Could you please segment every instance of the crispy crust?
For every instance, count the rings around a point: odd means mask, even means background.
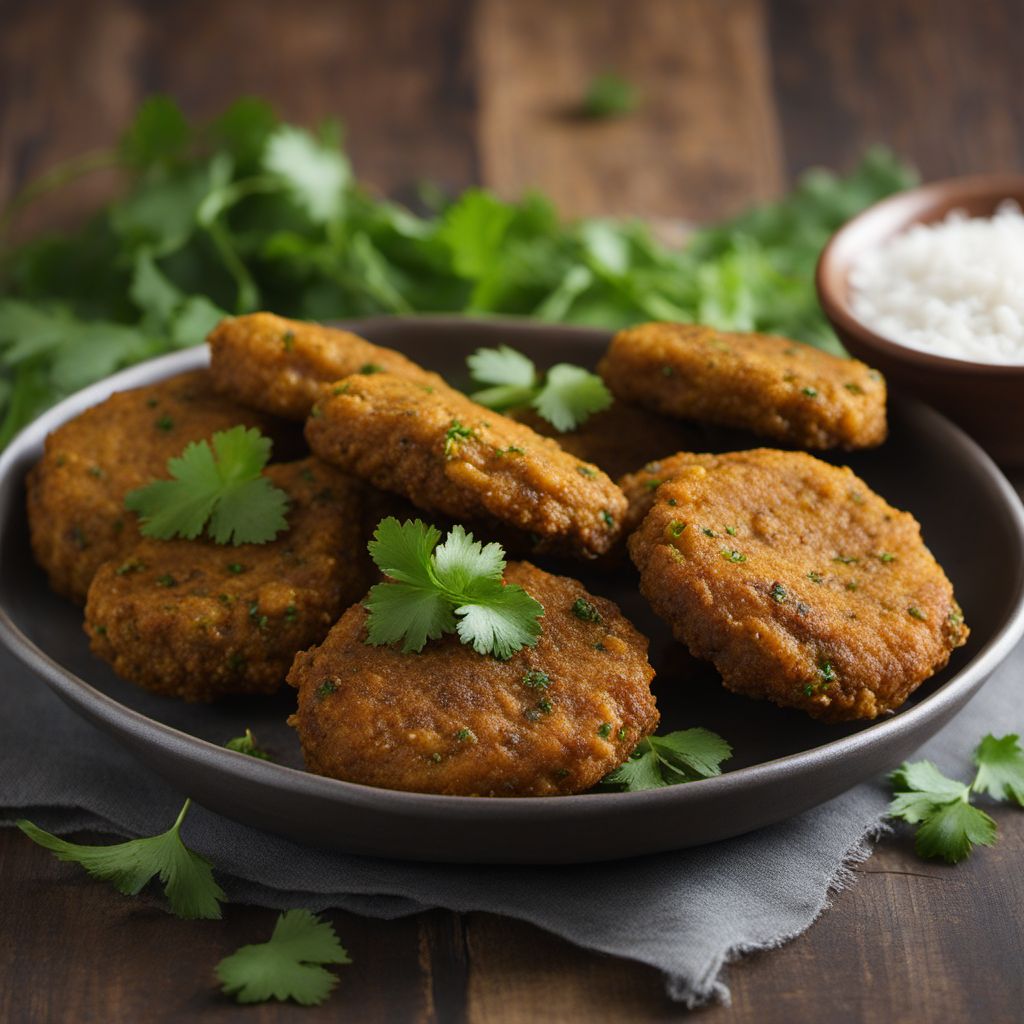
[[[271,419],[227,401],[214,391],[208,372],[196,370],[144,387],[117,393],[65,424],[47,437],[43,457],[27,475],[28,518],[33,552],[55,591],[82,603],[98,566],[111,559],[118,559],[140,541],[135,516],[125,512],[123,503],[126,492],[167,475],[166,460],[181,453],[186,444],[240,424],[272,433]]]
[[[951,651],[965,642],[968,633],[948,579],[922,541],[915,518],[888,505],[848,469],[834,467],[803,453],[762,450],[704,457],[658,488],[653,507],[628,545],[641,573],[640,591],[694,655],[713,661],[729,690],[802,710],[827,721],[870,719],[900,706],[919,684],[947,664]]]
[[[298,689],[298,712],[290,721],[298,731],[309,771],[383,788],[443,794],[490,796],[544,796],[582,792],[627,758],[641,738],[655,731],[659,717],[649,685],[654,674],[646,658],[647,642],[609,601],[591,596],[575,580],[548,574],[528,563],[510,563],[505,580],[522,586],[544,605],[543,633],[535,648],[522,650],[505,662],[479,655],[453,637],[431,642],[420,654],[402,653],[395,647],[369,647],[365,642],[367,613],[361,604],[351,607],[320,647],[298,655],[287,681]],[[570,610],[579,597],[591,602],[601,615],[601,622],[582,621]],[[523,676],[532,669],[541,671],[551,679],[546,689],[525,685]]]
[[[121,560],[103,564],[92,582],[85,611],[85,626],[93,651],[113,666],[119,675],[147,690],[192,701],[210,701],[233,694],[271,694],[281,686],[296,652],[322,639],[343,609],[365,591],[370,579],[368,561],[363,555],[362,485],[313,458],[269,467],[265,474],[290,495],[289,529],[269,544],[219,545],[209,540],[142,540]]]
[[[306,438],[318,456],[383,489],[403,494],[419,507],[455,517],[510,526],[534,535],[538,550],[562,551],[592,557],[608,550],[616,539],[626,504],[623,494],[603,472],[582,464],[549,439],[448,389],[438,390],[385,374],[350,377],[338,384],[315,406],[306,427]]]
[[[616,396],[668,415],[748,430],[777,440],[812,449],[873,447],[886,438],[886,385],[881,375],[857,360],[840,358],[812,347],[777,336],[722,332],[698,324],[649,323],[618,332],[597,369]]]
[[[211,354],[211,370],[216,387],[224,394],[242,404],[294,420],[304,420],[326,385],[350,374],[384,372],[436,387],[444,386],[443,378],[422,368],[396,351],[374,345],[350,332],[261,312],[222,320],[208,337]]]

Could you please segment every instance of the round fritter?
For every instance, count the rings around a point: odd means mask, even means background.
[[[622,476],[617,482],[628,500],[628,507],[623,523],[623,534],[628,536],[638,528],[654,504],[656,491],[664,482],[673,478],[688,467],[695,465],[713,465],[718,456],[702,453],[693,453],[684,451],[648,462],[642,469]],[[730,453],[734,456],[742,453]]]
[[[872,718],[900,706],[916,687],[947,663],[952,650],[965,642],[968,632],[948,579],[921,539],[919,524],[910,514],[893,509],[848,469],[835,467],[803,453],[760,450],[711,457],[683,469],[657,490],[654,505],[628,547],[641,573],[641,592],[694,655],[714,662],[728,690],[802,709],[817,718],[834,721]]]
[[[43,456],[27,477],[28,518],[33,552],[55,591],[82,603],[97,568],[106,561],[119,558],[140,540],[135,518],[123,510],[126,492],[167,475],[167,459],[181,454],[186,444],[240,424],[272,433],[271,419],[230,403],[214,391],[207,371],[194,371],[144,387],[120,392],[61,426],[47,437]]]
[[[304,420],[327,384],[349,375],[385,372],[435,387],[445,386],[441,377],[422,368],[396,351],[375,345],[350,332],[313,323],[286,319],[270,313],[260,312],[222,320],[208,337],[211,354],[211,370],[216,386],[226,395],[240,403],[290,419]]]
[[[730,333],[695,324],[651,323],[623,330],[615,336],[598,369],[615,396],[669,415],[744,429],[794,445],[817,449],[836,447],[851,449],[876,446],[886,438],[886,385],[881,375],[857,360],[842,358],[785,338],[760,334]]]
[[[521,586],[544,605],[543,632],[535,648],[525,648],[505,661],[479,655],[452,635],[429,643],[419,654],[365,644],[367,612],[361,604],[349,608],[321,646],[298,655],[287,681],[298,689],[298,712],[290,721],[297,729],[308,769],[319,774],[383,788],[454,795],[543,796],[584,792],[629,756],[641,738],[655,731],[659,717],[649,686],[654,674],[646,658],[647,642],[610,601],[589,595],[577,581],[543,572],[527,562],[509,563],[504,579]]]
[[[512,418],[529,426],[539,434],[555,439],[563,449],[582,461],[595,465],[614,479],[658,457],[684,449],[690,449],[702,446],[703,432],[698,426],[652,412],[635,405],[616,400],[609,408],[590,416],[577,430],[562,433],[532,409],[518,409],[508,413]]]
[[[419,507],[454,517],[506,525],[532,534],[538,550],[562,551],[592,557],[608,551],[617,536],[626,505],[623,494],[603,472],[572,457],[552,440],[447,388],[439,390],[386,374],[350,377],[335,385],[314,408],[306,426],[306,437],[314,452],[323,459],[386,490],[403,494]]]
[[[85,611],[85,626],[94,653],[108,661],[121,676],[151,691],[192,701],[210,701],[227,695],[272,693],[282,685],[295,653],[322,639],[343,609],[364,592],[370,579],[361,512],[363,486],[313,458],[269,467],[265,475],[289,494],[288,529],[268,544],[219,545],[210,540],[143,540],[121,560],[106,563],[99,569],[90,588]]]

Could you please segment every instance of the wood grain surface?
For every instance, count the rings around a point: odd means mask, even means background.
[[[567,215],[598,213],[711,220],[778,193],[812,163],[850,168],[870,143],[885,142],[931,177],[1024,167],[1024,3],[1014,0],[863,0],[853,3],[781,0],[362,0],[265,2],[106,0],[0,0],[0,202],[61,159],[111,144],[143,97],[158,90],[174,95],[191,116],[211,116],[240,94],[264,95],[292,120],[340,117],[358,175],[383,193],[408,198],[422,179],[452,190],[481,182],[510,197],[534,187],[549,193]],[[331,914],[356,963],[341,970],[337,994],[319,1011],[276,1005],[239,1009],[218,994],[211,968],[227,951],[268,935],[275,915],[267,910],[229,906],[224,921],[197,925],[169,918],[151,899],[126,900],[10,832],[0,837],[0,1022],[32,1021],[423,1021],[513,1024],[546,1021],[662,1021],[687,1015],[665,996],[661,976],[649,968],[579,950],[528,925],[486,915],[433,912],[389,923]],[[807,934],[776,951],[750,956],[728,969],[734,1005],[698,1011],[701,1021],[1011,1022],[1023,1019],[1024,813],[1000,810],[1001,843],[954,869],[919,861],[904,831],[885,841]],[[641,108],[627,118],[589,124],[573,114],[591,77],[608,69],[626,75],[643,92]],[[29,212],[19,227],[23,234],[78,221],[118,184],[111,175],[98,173]]]

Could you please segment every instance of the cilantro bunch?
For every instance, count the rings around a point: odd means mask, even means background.
[[[421,652],[427,641],[449,633],[457,633],[462,643],[473,647],[476,652],[506,659],[525,646],[534,646],[541,632],[542,605],[516,584],[505,584],[502,579],[506,564],[502,548],[498,543],[480,544],[460,526],[453,527],[442,545],[440,531],[419,521],[401,523],[391,516],[380,522],[368,547],[376,566],[392,581],[374,585],[366,601],[368,642],[375,645],[401,643],[403,652]]]
[[[156,96],[144,103],[120,144],[108,151],[77,159],[29,185],[0,215],[0,315],[0,445],[49,404],[116,369],[164,351],[198,343],[222,315],[264,308],[298,318],[325,319],[418,311],[516,314],[610,329],[649,319],[699,320],[723,329],[771,329],[818,345],[836,345],[816,302],[811,272],[822,243],[842,221],[873,201],[910,183],[911,175],[888,154],[875,150],[846,178],[817,171],[804,178],[791,195],[734,221],[699,232],[685,250],[666,247],[640,223],[594,219],[565,224],[549,202],[535,193],[509,203],[477,188],[450,199],[426,194],[418,212],[371,195],[355,178],[334,123],[312,130],[280,122],[269,105],[245,98],[208,123],[189,123],[172,100]],[[19,210],[81,175],[115,167],[128,182],[126,191],[77,232],[11,245],[8,237]]]

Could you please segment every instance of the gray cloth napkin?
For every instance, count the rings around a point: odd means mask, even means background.
[[[729,995],[722,977],[724,965],[746,952],[775,947],[802,933],[828,905],[831,892],[850,881],[849,865],[869,855],[869,839],[881,831],[888,787],[881,781],[864,785],[790,821],[713,846],[608,864],[531,868],[419,865],[326,853],[248,828],[196,807],[183,827],[186,842],[213,862],[230,900],[276,908],[341,909],[388,919],[434,907],[504,914],[530,921],[579,945],[650,964],[666,973],[668,994],[690,1006]],[[128,752],[75,714],[5,651],[0,654],[0,825],[23,816],[61,834],[88,828],[127,837],[166,830],[184,798],[140,766]],[[1019,691],[1024,644],[1013,653],[972,703],[920,752],[953,774],[967,775],[969,752],[984,732],[1024,731],[1024,706]]]

